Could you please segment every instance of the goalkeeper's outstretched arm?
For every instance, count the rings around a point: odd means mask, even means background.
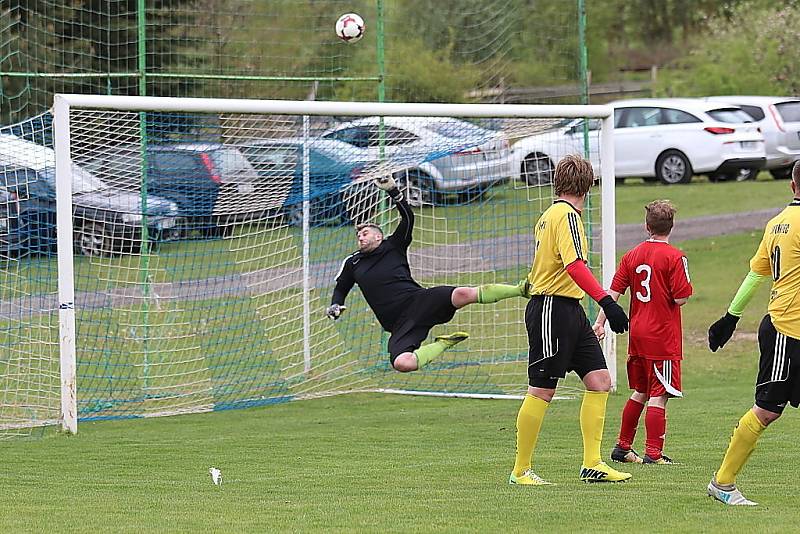
[[[405,200],[403,195],[390,175],[375,179],[376,186],[385,191],[394,203],[399,213],[401,218],[400,222],[395,230],[387,239],[397,246],[403,249],[407,249],[412,240],[412,235],[414,223],[414,217],[413,212]]]

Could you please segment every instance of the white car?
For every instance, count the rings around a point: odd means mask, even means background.
[[[378,162],[385,159],[391,169],[398,169],[394,175],[400,186],[405,189],[409,204],[416,206],[436,203],[443,195],[456,193],[471,196],[496,183],[507,179],[510,175],[508,141],[498,133],[468,122],[453,118],[421,117],[385,117],[383,123],[383,147],[381,141],[379,117],[368,117],[339,125],[321,134],[323,139],[334,139],[363,150],[359,158]]]
[[[664,98],[617,101],[608,104],[615,108],[615,176],[618,181],[628,177],[642,177],[646,180],[659,180],[666,184],[688,183],[694,174],[708,174],[712,180],[736,178],[744,174],[742,170],[758,169],[764,167],[766,156],[763,136],[747,114],[736,106],[691,99]],[[513,146],[512,163],[520,178],[534,184],[549,183],[556,164],[567,153],[583,153],[583,124],[580,119],[561,125],[556,129],[522,139]],[[589,122],[589,149],[594,167],[599,168],[599,120]]]
[[[790,177],[794,162],[800,159],[800,98],[767,96],[713,96],[705,99],[714,102],[723,102],[739,106],[752,117],[754,122],[760,127],[765,139],[766,161],[765,169],[769,170],[773,177],[777,179],[785,179]]]

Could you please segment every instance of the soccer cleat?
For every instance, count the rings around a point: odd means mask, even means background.
[[[646,454],[643,459],[644,464],[669,465],[675,465],[676,463],[669,457],[662,454],[661,458],[655,459],[651,458],[650,456]]]
[[[512,472],[509,478],[509,485],[532,485],[536,486],[547,485],[553,485],[552,483],[544,480],[530,470],[526,470],[522,475],[518,477]]]
[[[752,506],[757,506],[756,502],[751,501],[744,497],[742,493],[736,488],[735,484],[725,485],[718,484],[713,476],[707,487],[707,494],[717,500],[727,505]]]
[[[611,460],[616,462],[623,463],[643,463],[643,459],[632,449],[625,449],[616,444],[611,453]]]
[[[469,334],[465,332],[454,332],[454,333],[435,337],[435,342],[441,342],[446,345],[447,349],[469,338]]]
[[[593,467],[589,468],[585,466],[581,466],[580,475],[580,480],[587,482],[619,482],[627,480],[633,476],[629,473],[621,472],[613,469],[602,461]]]

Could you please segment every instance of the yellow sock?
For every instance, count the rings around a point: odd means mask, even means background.
[[[516,459],[513,472],[515,476],[520,476],[531,467],[532,456],[537,442],[544,416],[549,405],[548,402],[527,393],[518,414],[517,421]]]
[[[580,411],[580,426],[583,440],[584,452],[583,465],[586,467],[595,467],[601,460],[600,451],[605,419],[606,405],[609,392],[586,391],[584,395]]]
[[[736,477],[753,451],[760,436],[766,427],[762,424],[751,409],[742,417],[734,430],[730,443],[719,469],[716,474],[716,482],[722,485],[734,484]]]

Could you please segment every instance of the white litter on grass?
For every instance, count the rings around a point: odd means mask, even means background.
[[[216,485],[221,485],[223,480],[222,474],[220,469],[214,467],[210,467],[209,472],[211,476],[212,482]]]

